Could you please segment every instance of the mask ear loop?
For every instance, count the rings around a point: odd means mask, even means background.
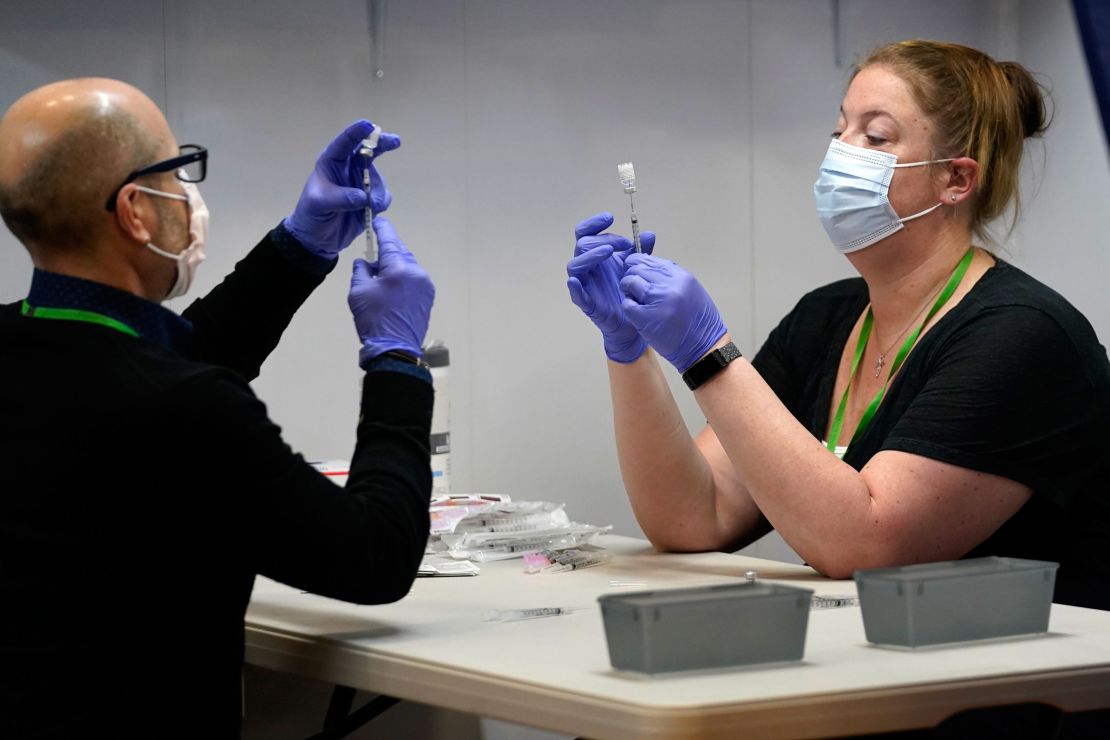
[[[891,165],[892,168],[913,167],[917,167],[954,161],[957,158],[947,158],[943,159],[928,160],[910,163],[898,163]],[[913,215],[898,219],[900,223],[905,223],[929,214],[938,208],[944,205],[943,201],[939,201],[934,205]],[[956,196],[951,194],[950,198],[952,203],[956,203]]]
[[[913,215],[898,219],[902,224],[924,216],[930,213],[944,205],[943,201],[940,201],[928,208]]]
[[[926,160],[917,162],[905,163],[896,163],[889,166],[896,168],[917,167],[954,161],[957,158],[946,158],[944,159]]]
[[[170,193],[165,191],[158,190],[141,185],[136,184],[136,189],[145,193],[163,197],[169,199],[176,200],[188,203],[188,197],[183,194]]]

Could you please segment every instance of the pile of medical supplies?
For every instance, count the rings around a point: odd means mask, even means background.
[[[524,558],[527,569],[536,572],[560,572],[599,564],[607,559],[607,554],[584,549],[599,535],[613,530],[611,526],[598,526],[573,522],[568,517],[564,504],[545,501],[511,501],[508,496],[492,494],[457,494],[433,497],[430,508],[431,532],[427,553],[480,563],[515,558]]]

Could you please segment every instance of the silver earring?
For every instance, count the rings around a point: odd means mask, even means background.
[[[957,199],[958,198],[954,195],[951,195],[950,198],[953,203],[955,203]]]

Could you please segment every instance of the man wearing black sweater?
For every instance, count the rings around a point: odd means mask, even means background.
[[[347,489],[335,487],[288,447],[249,386],[296,311],[363,227],[360,143],[372,124],[356,121],[323,151],[294,211],[241,260],[219,286],[178,315],[158,304],[187,290],[204,251],[208,215],[194,183],[204,178],[207,153],[201,146],[178,145],[158,107],[136,88],[114,80],[88,78],[55,83],[26,94],[0,120],[0,214],[30,255],[35,268],[26,299],[0,308],[0,607],[0,737],[224,738],[238,736],[244,615],[256,573],[333,598],[369,604],[400,600],[411,586],[428,536],[430,375],[419,360],[434,295],[432,283],[383,217],[374,218],[382,255],[373,265],[356,259],[349,300],[361,344],[359,362],[367,374]],[[389,206],[389,194],[375,169],[369,206],[377,212]],[[398,147],[396,136],[382,134],[377,152]]]

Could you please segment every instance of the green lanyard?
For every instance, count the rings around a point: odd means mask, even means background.
[[[974,255],[974,248],[970,248],[955,269],[929,312],[921,324],[907,339],[896,356],[884,384],[866,409],[849,444],[854,444],[866,430],[883,398],[891,378],[895,375],[926,325],[951,297],[960,283]],[[873,323],[873,315],[869,305],[860,333],[850,370],[848,383],[836,412],[826,446],[831,451],[835,452],[842,426],[850,389],[869,338]]]
[[[25,299],[21,307],[21,314],[28,317],[79,321],[101,325],[116,330],[133,337],[139,337],[138,332],[126,324],[114,318],[95,312],[77,309],[69,309],[31,306]]]

